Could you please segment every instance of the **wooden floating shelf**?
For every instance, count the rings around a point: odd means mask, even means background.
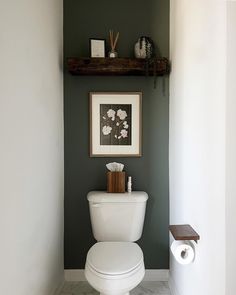
[[[200,238],[200,237],[196,231],[188,224],[185,224],[181,225],[171,225],[170,224],[169,229],[175,240],[193,240],[196,242],[201,239]]]
[[[146,75],[146,61],[142,59],[120,58],[67,58],[67,64],[69,72],[73,75],[101,75],[106,76],[104,75],[123,76],[142,76]],[[156,60],[156,76],[162,76],[170,73],[170,69],[169,62],[167,58],[160,58]],[[149,66],[148,76],[153,76],[154,71],[153,66]]]

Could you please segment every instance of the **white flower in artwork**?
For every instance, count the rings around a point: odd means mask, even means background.
[[[116,126],[119,126],[120,125],[118,121],[116,124]]]
[[[127,113],[124,109],[124,111],[120,109],[117,111],[117,116],[121,119],[119,120],[123,120],[127,117]]]
[[[104,115],[103,117],[104,121],[106,118]]]
[[[129,125],[128,126],[127,121],[124,121],[123,123],[123,127],[126,129],[128,129]]]
[[[117,138],[117,137],[116,133],[114,137]]]
[[[124,138],[128,137],[128,131],[124,129],[123,128],[120,132],[121,136]]]
[[[112,109],[109,109],[107,112],[108,117],[111,118],[112,122],[113,121],[115,120],[115,116],[116,112]]]
[[[111,133],[112,127],[108,126],[103,126],[102,131],[104,135],[107,135]]]

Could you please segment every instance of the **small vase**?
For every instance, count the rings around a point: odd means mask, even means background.
[[[138,39],[138,40],[135,44],[134,49],[135,57],[137,58],[146,59],[150,59],[154,54],[154,43],[152,39],[148,37],[143,36]]]
[[[114,50],[111,50],[108,54],[109,59],[110,58],[114,58],[118,57],[118,53]]]

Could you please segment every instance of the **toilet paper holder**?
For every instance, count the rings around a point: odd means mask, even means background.
[[[192,240],[196,242],[196,244],[199,239],[200,241],[200,237],[198,233],[193,229],[191,225],[187,224],[179,224],[177,225],[169,225],[169,229],[171,233],[175,240],[186,240],[190,241]]]

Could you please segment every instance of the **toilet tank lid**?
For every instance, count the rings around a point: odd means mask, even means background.
[[[92,191],[88,193],[87,198],[89,202],[108,203],[133,203],[146,202],[148,198],[148,196],[146,192],[140,191],[134,191],[130,193],[108,193],[105,191]]]

